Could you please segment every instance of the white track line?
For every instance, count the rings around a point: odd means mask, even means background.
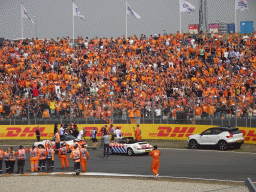
[[[132,177],[149,178],[154,178],[154,176],[152,175],[148,175],[130,174],[110,173],[98,172],[97,172],[88,172],[84,173],[80,173],[81,176],[101,176],[120,177]],[[244,181],[227,180],[215,179],[196,178],[188,177],[184,177],[166,176],[159,176],[159,178],[163,178],[178,179],[196,180],[207,181],[226,182],[240,183],[244,183]],[[45,175],[43,176],[56,175],[75,175],[75,173],[73,172],[59,172],[47,173],[41,172],[39,173],[28,173],[24,175],[29,176],[35,176],[40,175],[38,176]],[[7,175],[10,176],[23,176],[20,174],[13,174],[11,175]],[[5,176],[5,174],[1,175],[0,176]],[[255,183],[256,183],[256,182],[252,182]]]

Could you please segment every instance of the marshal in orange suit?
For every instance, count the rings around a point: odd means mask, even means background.
[[[135,129],[134,127],[134,131],[136,140],[141,141],[141,130],[139,126],[139,124],[137,124],[137,128]]]
[[[152,172],[154,173],[156,179],[159,175],[158,173],[159,167],[159,160],[161,153],[158,149],[157,151],[157,147],[155,144],[154,149],[152,152],[150,152],[149,156],[153,156],[153,161],[151,167]]]

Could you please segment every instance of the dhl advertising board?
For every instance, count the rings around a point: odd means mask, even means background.
[[[142,132],[142,139],[154,139],[177,140],[187,140],[189,135],[200,133],[209,128],[214,127],[210,125],[196,125],[174,124],[139,124]],[[41,139],[51,139],[54,135],[54,125],[6,125],[0,125],[0,139],[36,139],[35,131],[36,131],[38,126],[39,126],[39,130],[41,135]],[[244,134],[245,143],[256,144],[256,128],[251,128],[239,127],[240,131]],[[87,131],[85,139],[90,139],[91,131],[95,126],[98,132],[97,136],[99,139],[102,135],[101,129],[105,126],[102,124],[78,124],[78,129],[80,130],[84,128]],[[136,125],[130,124],[114,124],[114,127],[119,127],[122,133],[123,137],[134,137],[134,132],[133,128],[136,128]],[[110,129],[109,124],[107,129]]]

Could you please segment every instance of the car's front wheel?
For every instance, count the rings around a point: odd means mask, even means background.
[[[198,148],[198,144],[196,140],[193,139],[189,141],[189,148],[192,149],[197,149]]]
[[[127,149],[127,154],[128,156],[132,156],[133,154],[133,150],[130,148]]]
[[[228,148],[228,146],[226,142],[224,141],[220,141],[219,144],[219,149],[222,151],[226,151]]]

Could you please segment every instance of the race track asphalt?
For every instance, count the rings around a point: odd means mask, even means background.
[[[160,149],[161,153],[159,174],[162,176],[183,177],[196,178],[212,179],[225,180],[244,181],[249,177],[254,182],[256,182],[256,154],[248,153],[221,152],[217,150],[187,150],[165,149]],[[99,148],[96,150],[89,149],[90,157],[87,163],[87,172],[121,173],[124,174],[152,175],[151,168],[152,157],[146,155],[128,156],[124,154],[117,154],[111,155],[109,159],[103,159],[103,149]],[[54,171],[58,172],[62,172],[60,160],[55,153],[55,166]],[[25,172],[30,172],[30,168],[29,153],[27,153],[27,159],[25,165]],[[69,160],[70,167],[69,171],[73,171],[74,167],[73,160]],[[15,165],[15,173],[17,170],[17,162]],[[5,173],[5,168],[3,163],[3,170]],[[3,147],[1,148],[5,149],[8,147]],[[15,151],[18,147],[14,147]]]

